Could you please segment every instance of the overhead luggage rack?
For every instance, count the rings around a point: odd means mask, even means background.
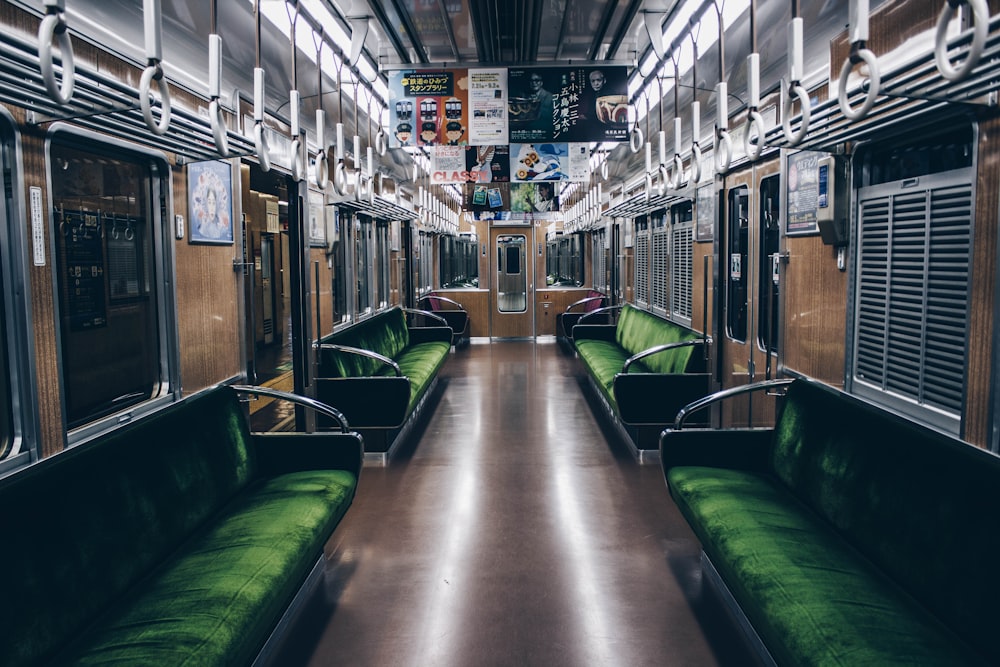
[[[60,121],[66,121],[149,147],[174,153],[191,161],[219,159],[209,118],[181,107],[175,102],[171,110],[170,128],[162,135],[157,135],[148,128],[141,109],[139,91],[80,62],[75,62],[75,93],[66,104],[59,105],[48,96],[41,73],[37,45],[9,32],[0,34],[0,102],[27,110],[27,122],[38,125]],[[227,133],[231,156],[251,155],[255,153],[253,141],[230,129]],[[61,69],[62,63],[56,60]]]
[[[646,193],[639,193],[612,207],[601,214],[605,217],[626,218],[634,218],[668,207],[684,197],[677,194],[668,194],[646,197]]]
[[[338,205],[379,219],[403,221],[414,219],[418,214],[376,194],[372,201],[347,199],[340,201]]]

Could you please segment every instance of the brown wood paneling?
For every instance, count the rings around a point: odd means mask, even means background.
[[[190,217],[188,213],[186,169],[175,168],[173,172],[174,210],[188,218],[186,238],[174,242],[175,253],[179,343],[180,343],[182,388],[188,394],[240,374],[241,345],[243,324],[239,317],[239,304],[241,289],[240,272],[233,269],[236,245],[195,245],[188,242],[190,235]],[[240,220],[238,205],[234,211],[234,220]]]
[[[998,241],[997,220],[1000,203],[997,186],[1000,181],[1000,153],[997,149],[996,139],[1000,134],[1000,118],[993,117],[982,121],[980,125],[973,254],[972,260],[967,371],[967,401],[963,424],[963,438],[972,443],[984,447],[990,446],[990,406],[992,399],[991,386],[996,290],[997,254]]]
[[[435,290],[434,293],[451,299],[463,305],[470,318],[470,337],[484,337],[489,336],[489,289],[456,289],[454,290]]]
[[[536,336],[556,335],[556,315],[562,312],[572,303],[587,296],[589,290],[585,288],[548,288],[536,290]]]
[[[310,281],[316,281],[318,267],[318,284],[313,286],[313,303],[309,305],[313,312],[311,320],[315,330],[310,334],[314,339],[317,335],[316,328],[318,322],[320,338],[333,333],[333,312],[332,271],[326,255],[325,248],[319,247],[314,247],[309,250],[310,260],[309,272]],[[317,307],[317,296],[318,294],[319,312],[318,318],[315,311]]]
[[[847,291],[848,276],[846,271],[837,270],[836,251],[832,246],[824,245],[819,236],[803,237],[787,237],[785,243],[789,258],[784,270],[784,328],[781,339],[783,364],[788,369],[837,387],[844,387],[846,321],[848,296]]]
[[[712,331],[712,305],[714,301],[714,286],[712,278],[714,270],[713,243],[694,243],[692,249],[692,328],[697,331],[703,333]],[[704,274],[707,266],[708,275]],[[706,257],[710,258],[706,265]],[[706,293],[706,281],[708,289]]]

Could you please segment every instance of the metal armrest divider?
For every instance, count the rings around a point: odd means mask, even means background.
[[[317,400],[297,394],[260,386],[240,385],[230,385],[234,390],[240,393],[257,395],[281,399],[301,405],[311,409],[338,422],[342,433],[349,433],[350,429],[347,419],[339,410]]]
[[[425,316],[438,321],[445,326],[450,326],[445,318],[430,311],[408,308],[401,308],[405,313]]]
[[[764,390],[769,390],[779,388],[785,388],[793,382],[795,378],[784,378],[764,381],[733,387],[716,392],[695,401],[683,407],[678,413],[675,419],[673,430],[677,431],[682,430],[684,422],[690,414],[719,401],[738,395]]]
[[[588,318],[596,315],[609,313],[617,310],[621,310],[624,306],[624,304],[619,304],[615,305],[602,307],[586,313],[578,320],[577,325],[582,324]]]
[[[401,370],[398,364],[390,358],[372,351],[354,347],[328,343],[314,344],[316,349],[348,353],[371,358],[381,362],[393,368],[397,377],[402,376]]]
[[[624,364],[622,372],[627,374],[631,365],[637,361],[652,355],[662,352],[683,347],[687,347],[696,345],[707,344],[711,342],[711,338],[704,338],[702,339],[683,341],[659,345],[649,348],[638,353],[627,359]]]

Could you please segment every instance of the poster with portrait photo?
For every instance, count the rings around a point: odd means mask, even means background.
[[[188,178],[188,199],[190,228],[189,243],[218,244],[232,244],[234,239],[233,230],[232,185],[231,166],[229,162],[215,161],[190,163],[187,168]]]
[[[542,182],[533,183],[511,183],[510,210],[514,213],[528,213],[535,214],[535,217],[545,217],[545,214],[553,214],[559,211],[559,201],[556,182]]]

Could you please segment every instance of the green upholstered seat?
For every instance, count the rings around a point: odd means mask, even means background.
[[[791,386],[779,423],[770,435],[747,434],[745,451],[739,451],[739,432],[666,432],[660,442],[663,467],[670,492],[731,592],[779,664],[955,665],[1000,663],[1000,646],[994,641],[1000,580],[993,555],[1000,549],[1000,524],[987,509],[1000,502],[1000,458],[814,383],[798,381]]]
[[[399,367],[401,377],[397,378],[393,367],[376,359],[349,352],[320,347],[317,392],[318,399],[339,409],[353,427],[365,429],[389,429],[399,427],[410,417],[433,384],[451,349],[452,331],[448,326],[407,328],[406,313],[400,308],[394,307],[325,337],[321,342],[352,347],[377,353],[394,361]],[[366,443],[376,447],[375,441],[366,434]]]
[[[0,568],[18,575],[4,578],[0,619],[7,631],[0,645],[0,664],[11,666],[54,662],[58,664],[244,664],[256,654],[322,552],[325,543],[353,499],[360,465],[360,441],[353,435],[353,451],[335,451],[340,434],[289,434],[277,440],[249,434],[235,391],[222,386],[169,407],[106,436],[46,459],[0,482],[0,502],[13,509],[0,522],[6,547],[0,551]]]

